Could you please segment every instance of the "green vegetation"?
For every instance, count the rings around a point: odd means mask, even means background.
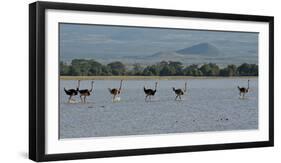
[[[250,64],[244,63],[239,66],[233,65],[229,65],[224,68],[220,68],[216,63],[210,63],[201,65],[197,65],[193,64],[194,65],[185,66],[180,62],[168,61],[170,62],[164,61],[152,65],[146,66],[142,66],[137,63],[133,65],[133,68],[129,69],[121,62],[117,61],[104,65],[92,59],[88,60],[84,59],[74,59],[69,65],[62,62],[60,62],[60,75],[65,76],[229,76],[258,76],[258,65],[254,64]]]

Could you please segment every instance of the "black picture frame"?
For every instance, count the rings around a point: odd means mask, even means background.
[[[36,161],[49,161],[62,160],[81,159],[122,156],[143,155],[154,154],[171,153],[200,151],[217,150],[242,148],[265,147],[274,146],[274,113],[273,109],[274,105],[274,64],[274,18],[270,16],[244,15],[236,14],[215,13],[205,12],[184,11],[160,9],[127,7],[79,4],[47,2],[35,2],[29,5],[29,159]],[[269,98],[269,141],[224,144],[185,146],[160,147],[145,149],[138,149],[106,151],[75,153],[53,154],[45,154],[45,147],[45,82],[45,39],[46,35],[45,30],[45,11],[48,9],[78,11],[88,11],[131,14],[152,15],[156,15],[178,17],[206,18],[209,19],[234,20],[264,22],[269,22]]]

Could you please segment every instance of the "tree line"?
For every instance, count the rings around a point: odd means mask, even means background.
[[[65,76],[126,76],[124,75],[131,76],[258,76],[258,64],[252,64],[244,63],[238,66],[231,64],[221,69],[217,64],[213,63],[208,63],[200,65],[196,64],[185,66],[180,62],[174,61],[162,61],[158,63],[152,65],[144,66],[138,63],[133,64],[132,68],[127,68],[126,65],[119,61],[112,62],[108,64],[102,64],[92,59],[73,59],[69,65],[63,62],[60,62],[60,75]]]

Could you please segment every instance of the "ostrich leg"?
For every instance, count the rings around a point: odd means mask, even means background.
[[[68,102],[69,104],[72,97],[72,95],[70,95],[68,99]]]
[[[116,95],[113,95],[113,98],[112,100],[114,103]]]
[[[176,95],[175,100],[176,101],[178,97],[178,95]]]

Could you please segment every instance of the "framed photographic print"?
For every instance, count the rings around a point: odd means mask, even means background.
[[[229,14],[128,7],[46,2],[36,2],[29,5],[30,86],[29,128],[29,158],[35,161],[47,161],[152,154],[229,149],[273,146],[273,32],[273,17],[265,16]]]

